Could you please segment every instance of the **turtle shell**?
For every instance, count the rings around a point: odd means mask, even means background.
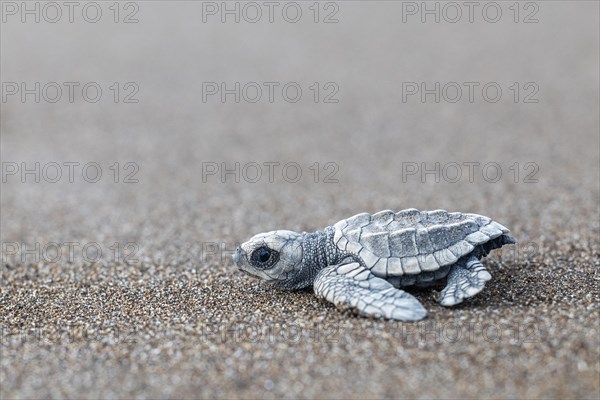
[[[419,274],[423,272],[436,271],[444,266],[453,264],[460,258],[472,252],[478,246],[509,232],[508,229],[487,217],[479,215],[456,212],[450,213],[444,210],[421,211],[413,208],[397,212],[386,210],[374,214],[362,213],[335,223],[334,241],[337,247],[343,252],[359,256],[372,273],[380,277],[390,277]]]

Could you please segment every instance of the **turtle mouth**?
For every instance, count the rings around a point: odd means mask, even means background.
[[[240,267],[238,267],[238,271],[239,271],[246,275],[255,279],[259,279],[261,278],[245,270]]]

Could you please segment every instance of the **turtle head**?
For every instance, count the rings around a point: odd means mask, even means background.
[[[297,288],[305,286],[302,276],[303,264],[303,235],[292,231],[279,230],[255,235],[249,240],[238,246],[232,257],[239,269],[273,284],[288,288]]]

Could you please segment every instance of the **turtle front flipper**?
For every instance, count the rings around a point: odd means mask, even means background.
[[[343,309],[353,308],[363,315],[405,321],[414,321],[423,319],[426,315],[427,311],[418,300],[408,293],[398,289],[385,280],[377,277],[357,262],[348,263],[328,266],[319,272],[314,283],[314,291],[317,297],[326,299]]]

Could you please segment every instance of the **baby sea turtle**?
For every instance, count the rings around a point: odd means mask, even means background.
[[[517,242],[508,233],[508,229],[485,216],[458,212],[450,213],[444,210],[426,211],[408,209],[398,212],[387,210],[374,214],[362,213],[341,221],[323,230],[312,233],[278,230],[256,235],[236,249],[233,260],[240,269],[252,275],[287,289],[301,289],[312,285],[316,295],[329,301],[341,308],[353,308],[361,314],[405,321],[420,320],[426,316],[426,310],[416,298],[401,289],[408,286],[426,287],[446,283],[441,293],[440,304],[446,306],[456,305],[480,292],[492,276],[479,260],[493,250]]]

